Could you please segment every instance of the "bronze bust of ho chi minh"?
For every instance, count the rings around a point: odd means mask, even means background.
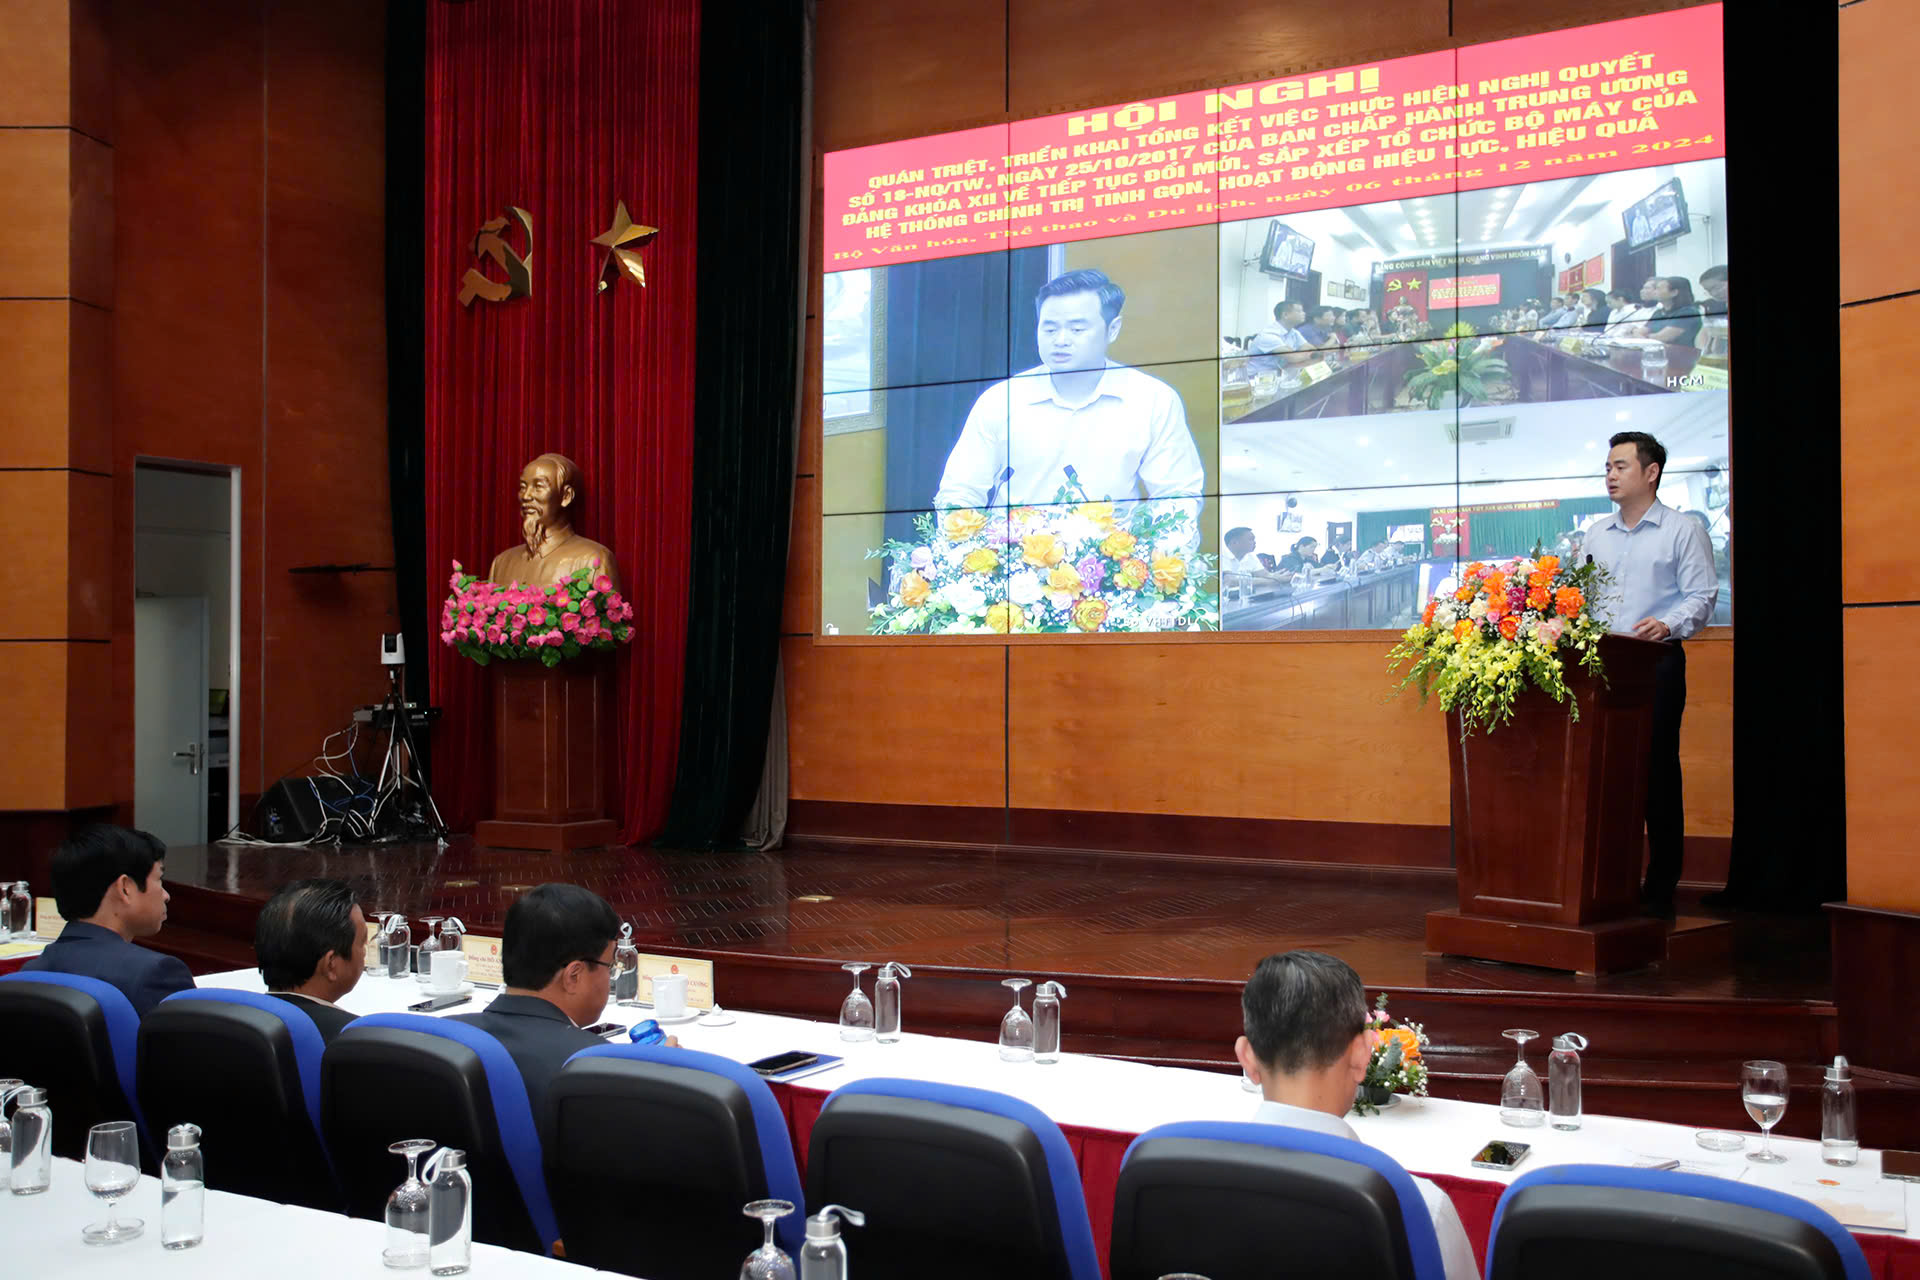
[[[595,561],[618,591],[620,582],[611,549],[575,532],[570,521],[583,489],[580,469],[567,457],[550,451],[535,458],[519,474],[517,498],[522,520],[523,543],[500,553],[493,559],[487,578],[495,584],[549,587]]]

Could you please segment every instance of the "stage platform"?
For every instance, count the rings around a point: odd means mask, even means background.
[[[1345,957],[1398,1017],[1423,1022],[1432,1041],[1435,1094],[1493,1102],[1513,1055],[1504,1027],[1586,1034],[1585,1088],[1589,1109],[1704,1126],[1747,1128],[1738,1088],[1740,1061],[1767,1056],[1789,1063],[1795,1089],[1781,1132],[1818,1136],[1818,1068],[1838,1050],[1824,918],[1739,915],[1682,962],[1598,978],[1423,954],[1425,912],[1454,904],[1450,872],[1236,864],[1144,856],[942,851],[912,846],[800,848],[777,854],[681,854],[648,849],[607,849],[560,855],[481,849],[460,840],[443,850],[427,844],[338,850],[232,846],[175,847],[167,854],[171,923],[155,942],[203,970],[251,966],[251,930],[259,905],[281,884],[307,876],[337,876],[354,884],[368,907],[422,916],[459,915],[474,932],[497,931],[514,896],[547,879],[581,883],[610,899],[643,948],[712,959],[721,1004],[831,1020],[849,984],[840,962],[902,960],[915,971],[904,990],[908,1028],[992,1040],[1010,999],[999,978],[1062,979],[1069,1050],[1231,1071],[1240,985],[1262,955],[1307,947]],[[1862,1116],[1898,1111],[1913,1125],[1915,1093],[1862,1081]],[[1528,1059],[1545,1076],[1545,1045],[1533,1044]]]

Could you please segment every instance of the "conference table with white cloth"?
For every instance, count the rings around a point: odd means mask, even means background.
[[[687,1047],[745,1062],[792,1049],[844,1056],[845,1062],[825,1072],[773,1088],[785,1113],[803,1173],[809,1135],[827,1093],[853,1080],[886,1075],[988,1089],[1025,1099],[1061,1125],[1080,1165],[1088,1209],[1104,1265],[1114,1190],[1125,1150],[1135,1135],[1174,1120],[1249,1120],[1258,1101],[1234,1075],[1070,1054],[1053,1064],[1002,1062],[995,1043],[908,1033],[896,1044],[842,1042],[836,1023],[728,1010],[732,1025],[710,1026],[700,1019],[667,1028]],[[1904,1208],[1904,1230],[1854,1229],[1876,1277],[1886,1280],[1920,1280],[1920,1185],[1880,1179],[1878,1151],[1863,1150],[1857,1165],[1843,1169],[1822,1163],[1817,1142],[1775,1137],[1773,1145],[1789,1159],[1770,1168],[1752,1163],[1740,1152],[1718,1155],[1697,1147],[1691,1127],[1589,1114],[1580,1131],[1518,1130],[1500,1124],[1496,1106],[1450,1100],[1402,1098],[1375,1117],[1348,1116],[1359,1137],[1449,1192],[1482,1262],[1495,1203],[1507,1183],[1526,1171],[1564,1163],[1630,1164],[1678,1158],[1687,1172],[1713,1172],[1811,1198],[1860,1199],[1882,1210]],[[416,981],[368,974],[340,1004],[355,1014],[401,1011],[427,994]],[[1491,1138],[1530,1142],[1534,1150],[1512,1174],[1473,1168],[1470,1157]],[[263,991],[257,971],[235,971],[198,978],[201,986]],[[444,1011],[449,1015],[482,1010],[498,992],[480,986],[471,1002]],[[640,1021],[651,1011],[609,1005],[604,1019]],[[905,1011],[909,1028],[913,1012],[910,992]]]
[[[179,1250],[164,1249],[160,1242],[161,1184],[149,1174],[115,1206],[118,1219],[142,1219],[144,1232],[135,1239],[108,1246],[91,1246],[82,1241],[82,1227],[105,1218],[105,1205],[86,1190],[82,1162],[56,1158],[48,1191],[34,1196],[0,1196],[0,1274],[25,1280],[118,1280],[192,1276],[197,1280],[235,1280],[270,1275],[276,1280],[373,1280],[398,1274],[384,1267],[385,1224],[220,1191],[206,1191],[202,1244]],[[484,1244],[473,1245],[471,1273],[479,1280],[581,1280],[603,1273],[536,1255]],[[219,1154],[219,1158],[261,1163],[284,1158],[282,1153],[264,1148]]]

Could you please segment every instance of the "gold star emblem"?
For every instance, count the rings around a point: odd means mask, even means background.
[[[609,228],[590,242],[606,249],[597,276],[596,293],[609,287],[608,268],[614,266],[642,287],[646,284],[644,268],[637,249],[651,242],[660,231],[656,227],[634,224],[623,201],[619,201]]]

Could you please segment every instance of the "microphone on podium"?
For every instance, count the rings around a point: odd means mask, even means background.
[[[989,491],[984,505],[988,509],[992,508],[1001,489],[1011,478],[1014,473],[1012,466],[1006,466],[994,482]]]

